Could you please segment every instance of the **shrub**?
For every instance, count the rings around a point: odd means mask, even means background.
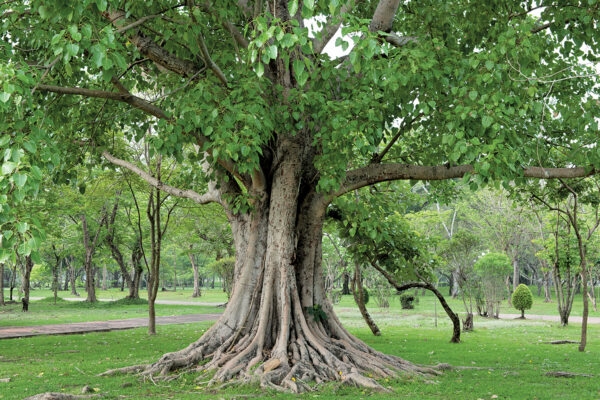
[[[408,293],[404,293],[400,295],[401,308],[404,309],[414,309],[414,305],[415,297],[413,294]]]
[[[368,289],[365,287],[363,287],[364,303],[366,306],[369,302],[370,296]]]
[[[524,315],[524,311],[530,309],[533,303],[533,298],[532,294],[530,290],[527,286],[523,284],[519,284],[515,291],[513,292],[512,297],[512,303],[515,308],[521,311],[521,318],[525,318]]]

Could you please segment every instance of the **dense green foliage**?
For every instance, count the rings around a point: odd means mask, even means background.
[[[521,311],[528,310],[532,308],[533,302],[533,296],[528,286],[523,284],[519,284],[515,290],[512,295],[512,303],[513,307]]]

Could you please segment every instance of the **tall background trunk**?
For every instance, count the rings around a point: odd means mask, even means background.
[[[4,263],[0,263],[0,306],[4,306],[5,305],[4,298]]]

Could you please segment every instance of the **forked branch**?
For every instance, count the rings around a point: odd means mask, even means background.
[[[181,189],[165,184],[147,172],[138,167],[134,164],[116,157],[105,151],[102,154],[104,158],[113,164],[127,169],[137,175],[152,186],[160,190],[177,197],[190,199],[199,204],[205,204],[215,202],[220,204],[221,200],[214,184],[209,184],[209,188],[208,192],[202,195],[190,189]]]

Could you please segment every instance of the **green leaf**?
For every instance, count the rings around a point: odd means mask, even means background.
[[[258,77],[262,77],[264,74],[264,67],[262,63],[260,62],[259,62],[256,68],[256,73]]]
[[[12,162],[4,162],[2,165],[2,175],[9,175],[15,170],[17,166],[16,163]]]
[[[288,2],[288,9],[291,16],[293,16],[297,13],[298,7],[298,0],[292,0]]]
[[[10,93],[5,92],[1,92],[3,93],[0,93],[0,101],[4,103],[6,103],[10,98]]]
[[[20,234],[24,234],[29,228],[29,226],[27,222],[17,222],[16,225],[17,229]]]
[[[304,0],[303,5],[308,9],[312,11],[314,8],[314,0]]]
[[[32,153],[36,153],[37,147],[35,144],[35,143],[28,141],[24,142],[23,141],[23,146],[28,152]]]
[[[488,128],[494,121],[494,119],[490,116],[487,115],[482,117],[482,124],[484,128]]]
[[[43,5],[38,8],[38,12],[42,18],[42,19],[46,19],[48,16],[48,12],[47,8]]]
[[[478,95],[478,92],[475,90],[473,90],[469,92],[469,98],[474,102]]]
[[[99,10],[99,11],[103,12],[106,11],[107,7],[107,0],[96,0],[96,4]]]
[[[267,48],[267,52],[269,56],[271,59],[275,59],[277,58],[278,50],[276,45],[272,45]]]
[[[69,43],[66,47],[67,53],[68,54],[72,56],[76,56],[79,50],[79,46],[77,44],[73,43]]]
[[[16,173],[13,175],[13,179],[16,186],[20,188],[24,186],[27,180],[27,175],[23,174]]]

